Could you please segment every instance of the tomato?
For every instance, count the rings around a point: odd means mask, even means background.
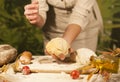
[[[72,79],[76,79],[79,78],[80,74],[81,73],[77,70],[73,70],[70,74],[70,77],[71,75]]]
[[[22,71],[23,74],[26,75],[30,74],[30,70],[29,66],[23,66]]]

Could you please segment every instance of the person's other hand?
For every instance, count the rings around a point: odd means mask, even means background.
[[[25,6],[24,8],[25,10],[24,14],[31,24],[35,24],[39,21],[38,17],[39,19],[39,2],[37,1],[33,1],[32,3]]]

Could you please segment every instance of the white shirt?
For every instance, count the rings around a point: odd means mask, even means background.
[[[43,28],[44,33],[45,37],[44,36],[45,41],[48,40],[48,41],[53,38],[57,37],[61,37],[63,34],[68,24],[77,24],[81,26],[82,32],[81,32],[73,43],[72,47],[75,49],[81,48],[82,47],[86,47],[91,49],[95,51],[97,44],[97,38],[99,31],[99,29],[103,26],[102,24],[102,20],[100,12],[98,6],[96,2],[96,0],[39,0],[39,12],[42,17],[43,17],[46,22],[46,24]],[[50,4],[53,8],[53,11],[55,12],[52,12],[51,7],[49,7]],[[46,13],[48,12],[51,12],[48,16]]]

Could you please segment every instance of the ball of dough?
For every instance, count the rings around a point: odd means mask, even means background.
[[[57,56],[58,58],[61,53],[65,55],[66,57],[69,52],[68,49],[69,51],[70,46],[67,42],[67,41],[62,38],[55,38],[48,42],[47,46],[46,44],[46,49],[49,54],[53,54]]]
[[[96,53],[91,50],[87,48],[81,48],[77,50],[76,62],[82,65],[88,65],[90,62],[90,57],[93,56],[98,56],[95,54]]]

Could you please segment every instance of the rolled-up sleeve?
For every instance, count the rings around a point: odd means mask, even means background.
[[[82,28],[80,29],[84,30],[89,22],[89,19],[88,19],[90,15],[89,14],[91,11],[91,9],[95,2],[95,0],[77,0],[77,1],[72,11],[72,13],[70,17],[69,24],[77,24]]]
[[[47,3],[46,0],[38,0],[39,2],[39,13],[43,18],[45,22],[46,20],[46,12],[47,12],[49,8]]]

